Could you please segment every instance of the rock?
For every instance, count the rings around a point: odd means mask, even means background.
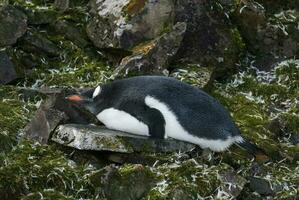
[[[0,7],[0,47],[8,46],[13,44],[16,43],[18,38],[19,38],[26,32],[27,28],[27,18],[25,14],[21,11],[10,5]]]
[[[10,60],[8,56],[5,52],[6,51],[0,51],[0,84],[6,84],[16,79],[17,77],[17,76],[14,65],[13,64]]]
[[[67,124],[63,125],[60,125],[54,135],[53,135],[51,140],[61,144],[82,150],[89,150],[106,151],[127,153],[138,152],[163,152],[184,151],[188,151],[194,148],[194,145],[180,141],[175,140],[171,139],[153,139],[146,137],[131,134],[118,131],[110,130],[104,127],[73,124]]]
[[[242,35],[245,39],[250,48],[254,49],[259,48],[256,46],[261,45],[256,41],[257,39],[257,35],[261,28],[265,26],[267,21],[265,14],[265,12],[264,7],[254,1],[243,1],[239,6],[236,11],[236,17],[237,21],[240,26],[240,30]]]
[[[104,195],[103,199],[114,200],[129,200],[140,199],[146,195],[151,188],[155,185],[156,179],[155,175],[147,168],[141,165],[135,164],[137,165],[125,165],[118,168],[114,166],[108,166],[101,170],[95,173],[91,177],[91,182],[94,186],[94,187],[98,188],[103,191]]]
[[[156,39],[136,47],[133,50],[133,55],[123,58],[120,64],[115,71],[115,74],[121,74],[126,75],[130,72],[140,75],[149,74],[161,74],[165,69],[173,57],[176,53],[181,44],[182,39],[184,34],[186,30],[186,23],[177,23],[169,33],[165,33]]]
[[[22,47],[25,51],[35,53],[44,53],[50,56],[58,56],[59,54],[59,49],[53,42],[49,40],[45,37],[39,34],[35,33],[28,33],[22,38],[21,45],[21,49]]]
[[[241,176],[237,174],[233,171],[226,171],[220,175],[220,178],[223,185],[222,187],[224,192],[230,196],[231,197],[235,198],[240,194],[244,187],[247,181],[246,179]]]
[[[250,185],[250,189],[262,195],[273,195],[277,192],[282,190],[284,186],[272,183],[271,183],[267,180],[262,178],[252,177],[249,178]]]
[[[180,39],[176,39],[174,44],[175,48],[171,53],[171,61],[182,63],[193,63],[216,67],[218,78],[223,74],[235,70],[235,65],[244,46],[242,39],[239,34],[238,30],[230,25],[223,9],[216,9],[219,7],[213,2],[201,2],[197,0],[183,1],[184,0],[174,1],[169,0],[153,1],[146,1],[126,0],[118,1],[104,0],[100,1],[90,0],[92,18],[87,27],[87,32],[89,37],[96,47],[106,50],[111,48],[120,49],[127,51],[133,51],[133,55],[123,59],[119,68],[127,68],[126,65],[135,65],[136,69],[140,65],[148,65],[157,63],[159,65],[163,64],[165,65],[169,64],[170,59],[167,53],[173,39],[163,48],[159,52],[152,55],[156,61],[148,64],[148,61],[135,50],[139,48],[148,49],[154,48],[152,44],[163,38],[164,34],[176,28],[177,24],[186,23],[186,31],[179,34]],[[157,50],[148,51],[148,57]],[[145,66],[143,73],[147,73]]]
[[[249,50],[252,54],[257,56],[255,64],[259,69],[269,71],[274,68],[276,62],[291,58],[298,56],[299,43],[298,33],[299,35],[298,25],[299,19],[293,16],[299,15],[297,11],[280,11],[280,13],[274,15],[268,16],[264,13],[266,12],[263,6],[255,1],[252,0],[248,1],[242,1],[235,13],[235,19],[239,26],[240,32]]]
[[[222,75],[231,71],[235,70],[235,64],[238,60],[240,52],[243,52],[244,45],[241,37],[237,29],[230,25],[229,16],[228,18],[229,9],[212,1],[203,1],[193,0],[189,1],[181,0],[177,0],[175,6],[175,11],[174,9],[175,17],[174,22],[187,22],[187,29],[181,46],[177,53],[175,60],[176,62],[196,64],[209,67],[216,67],[217,73],[216,72],[217,78],[221,77]],[[230,2],[234,5],[235,5],[235,2]]]
[[[84,47],[88,45],[90,43],[86,40],[88,39],[86,35],[80,32],[81,31],[72,24],[64,20],[59,20],[52,24],[52,26],[56,32],[65,36],[66,38],[67,39],[73,42],[78,46],[83,48]]]
[[[65,116],[63,112],[59,111],[54,108],[54,103],[55,99],[53,98],[49,98],[48,100],[41,105],[35,114],[34,118],[31,121],[24,129],[24,136],[29,139],[35,140],[43,144],[47,143],[50,136],[50,135],[60,122],[62,122],[66,116]]]
[[[171,22],[173,18],[173,2],[170,0],[150,1],[142,0],[138,1],[134,0],[99,0],[101,1],[91,0],[90,3],[93,16],[87,27],[87,32],[89,37],[96,47],[101,48],[115,48],[128,49],[142,42],[158,37]]]
[[[55,21],[58,16],[58,12],[54,10],[42,8],[35,8],[34,10],[30,9],[26,9],[25,12],[28,18],[28,24],[31,25],[42,25],[49,24]]]
[[[27,125],[24,129],[24,137],[27,138],[38,141],[45,144],[47,143],[50,136],[56,128],[60,123],[79,123],[86,124],[93,123],[97,124],[99,122],[94,119],[95,117],[88,112],[82,107],[78,105],[66,100],[65,97],[69,94],[73,94],[75,91],[67,90],[63,90],[59,92],[59,90],[39,90],[37,91],[33,90],[29,91],[23,90],[23,93],[33,92],[33,94],[37,92],[47,94],[53,94],[44,102],[42,102],[40,108],[36,111],[35,115],[31,121]]]

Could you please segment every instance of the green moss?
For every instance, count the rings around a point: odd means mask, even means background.
[[[238,29],[237,28],[233,28],[232,27],[231,32],[233,39],[234,43],[237,45],[239,50],[241,51],[245,50],[246,45],[245,44],[242,38]]]
[[[170,75],[170,76],[187,83],[194,86],[201,88],[202,88],[207,85],[207,84],[210,80],[212,73],[213,69],[200,66],[196,65],[188,65],[186,66],[177,66],[173,67],[175,68]]]
[[[18,133],[21,128],[23,128],[28,121],[33,112],[36,108],[32,103],[23,101],[18,91],[12,87],[8,86],[1,86],[0,89],[0,152],[5,152],[9,150],[16,142],[16,138]]]
[[[250,70],[246,72],[238,74],[231,83],[221,84],[217,85],[217,89],[212,93],[221,103],[225,105],[231,113],[232,117],[239,127],[243,135],[250,140],[254,142],[264,149],[275,160],[279,160],[285,158],[291,163],[294,163],[296,149],[291,144],[290,140],[284,135],[278,135],[279,133],[269,131],[269,126],[273,118],[279,118],[283,125],[281,128],[289,127],[284,130],[288,132],[298,133],[298,109],[296,105],[298,94],[297,85],[299,81],[298,76],[298,62],[293,60],[283,62],[277,66],[273,72],[265,73],[264,75],[257,71]]]
[[[71,195],[76,198],[89,198],[94,192],[92,188],[89,184],[88,178],[86,175],[89,171],[88,169],[80,166],[76,166],[72,161],[66,159],[63,153],[49,146],[42,146],[38,144],[33,144],[25,141],[20,144],[10,153],[5,158],[5,162],[0,168],[0,192],[4,195],[4,199],[18,198],[24,195],[31,193],[43,191],[46,189],[53,189],[68,196]]]
[[[37,86],[53,86],[68,87],[72,87],[93,86],[107,81],[112,75],[112,69],[108,66],[106,66],[102,60],[94,57],[90,55],[86,52],[69,41],[60,41],[60,49],[64,49],[60,56],[61,60],[53,61],[45,59],[43,63],[40,64],[40,67],[35,69],[30,77],[27,77],[26,82],[28,84],[35,84],[35,80],[41,80]],[[59,40],[60,37],[55,39]]]
[[[177,190],[185,191],[184,194],[180,194],[187,199],[196,199],[202,197],[212,196],[216,193],[214,193],[220,185],[219,174],[224,171],[230,168],[227,164],[220,164],[216,166],[208,166],[204,164],[199,164],[194,160],[190,159],[179,164],[165,164],[158,167],[154,170],[159,176],[161,182],[153,189],[150,192],[148,196],[143,199],[169,199],[175,193],[180,193],[182,192]]]

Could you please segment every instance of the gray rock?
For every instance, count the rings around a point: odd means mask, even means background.
[[[90,3],[93,16],[87,28],[87,32],[89,37],[96,47],[101,48],[117,48],[128,49],[144,41],[153,39],[159,36],[164,31],[167,26],[172,24],[173,16],[173,1],[169,0],[150,1],[142,0],[138,1],[128,0],[99,0],[101,1],[91,0]]]
[[[178,23],[173,27],[171,31],[162,35],[156,39],[139,46],[135,47],[133,51],[133,55],[123,58],[120,64],[115,71],[115,74],[121,74],[126,75],[130,72],[141,75],[146,74],[162,74],[162,71],[166,68],[170,61],[176,53],[181,44],[182,39],[184,34],[186,30],[186,23],[182,22],[183,23]]]
[[[13,64],[10,60],[8,56],[5,52],[6,51],[0,51],[0,84],[5,84],[10,82],[17,78],[17,76],[14,65]]]
[[[175,6],[175,17],[174,21],[178,22],[182,21],[187,23],[187,29],[181,46],[177,53],[176,60],[180,62],[194,63],[198,63],[204,66],[211,66],[219,68],[222,72],[229,69],[233,70],[236,62],[238,61],[238,56],[242,48],[240,42],[243,42],[239,37],[237,29],[235,29],[230,25],[228,14],[230,11],[224,7],[220,8],[214,1],[207,1],[193,0],[189,1],[183,0],[177,0]]]
[[[235,172],[231,170],[232,171],[227,171],[220,174],[220,179],[222,183],[223,187],[222,185],[223,190],[231,197],[233,197],[235,198],[240,194],[244,187],[247,181],[246,179],[239,175]]]
[[[287,11],[281,11],[273,16],[267,16],[265,13],[266,11],[262,5],[254,1],[243,1],[239,4],[239,8],[236,11],[236,15],[235,19],[239,26],[240,32],[245,41],[249,51],[254,55],[257,55],[255,65],[262,70],[269,71],[275,67],[275,63],[289,58],[293,58],[299,56],[298,52],[299,46],[299,39],[298,37],[299,31],[297,27],[299,22],[298,18],[293,18],[291,17],[296,15],[296,10],[294,13]],[[290,18],[292,18],[291,20],[286,20]]]
[[[51,41],[45,37],[39,34],[35,33],[27,33],[22,39],[21,44],[22,42],[21,48],[28,52],[39,53],[43,52],[44,53],[51,56],[58,56],[59,54],[59,48]]]
[[[97,48],[107,49],[115,48],[129,51],[133,51],[133,55],[122,60],[120,68],[127,68],[123,65],[137,65],[151,65],[148,60],[134,52],[135,49],[141,46],[145,46],[148,41],[157,41],[163,34],[172,30],[174,25],[183,22],[187,24],[185,32],[181,34],[182,40],[176,48],[173,56],[167,56],[168,51],[164,50],[154,56],[156,60],[161,60],[161,63],[168,64],[165,60],[169,61],[168,57],[172,57],[171,61],[183,63],[202,64],[202,66],[214,66],[220,73],[215,75],[216,79],[225,73],[235,70],[235,65],[243,48],[242,40],[237,29],[231,26],[228,17],[225,13],[231,11],[222,9],[212,1],[207,2],[196,0],[187,1],[183,0],[174,1],[170,0],[152,1],[139,0],[141,1],[125,0],[118,1],[114,0],[103,0],[99,1],[91,0],[90,4],[92,8],[90,12],[93,16],[87,27],[87,32],[89,37]],[[225,5],[234,6],[236,3],[225,1]],[[172,46],[170,41],[167,46]],[[146,73],[146,66],[144,68]]]
[[[16,43],[18,38],[19,38],[26,32],[27,28],[27,18],[25,14],[21,11],[10,5],[0,7],[0,47],[8,46],[13,44]]]
[[[89,150],[106,151],[127,153],[138,152],[162,152],[185,151],[189,151],[195,147],[193,144],[186,143],[184,142],[171,139],[153,139],[146,137],[139,136],[118,131],[110,130],[104,127],[73,124],[65,124],[58,127],[56,131],[53,135],[51,140],[64,145],[76,148],[82,150]]]
[[[31,25],[42,25],[51,23],[55,21],[58,16],[58,12],[54,10],[41,8],[35,8],[34,10],[30,9],[26,9],[25,12],[28,18],[28,24]]]
[[[31,90],[19,88],[23,95],[29,96],[26,98],[30,98],[30,95],[39,94],[44,94],[49,95],[49,98],[41,104],[40,108],[36,111],[35,115],[31,121],[27,125],[24,129],[24,137],[27,138],[38,141],[41,143],[47,143],[50,136],[54,131],[59,124],[64,123],[78,123],[87,124],[91,123],[98,124],[98,122],[92,114],[88,112],[82,107],[69,101],[64,98],[70,94],[74,94],[74,90],[61,90],[57,89],[55,90],[47,89]]]
[[[24,129],[24,136],[29,139],[35,140],[43,144],[47,143],[51,133],[52,133],[59,123],[65,119],[66,117],[64,113],[54,108],[54,104],[55,100],[54,98],[49,98],[47,101],[42,104],[35,114],[35,115],[31,121]]]
[[[250,177],[249,179],[250,185],[250,189],[262,195],[272,195],[279,191],[280,191],[284,188],[282,187],[284,186],[273,183],[271,183],[267,180],[262,178],[254,177]]]
[[[86,35],[86,34],[81,33],[79,29],[77,28],[72,24],[64,20],[59,20],[52,24],[52,25],[57,33],[64,35],[66,38],[67,39],[73,42],[78,46],[80,47],[84,47],[88,45],[90,43],[86,40],[88,39]]]
[[[141,165],[135,164],[137,165],[125,165],[118,168],[114,166],[108,166],[101,170],[95,173],[91,177],[91,182],[95,188],[101,190],[104,195],[101,199],[116,200],[131,200],[140,199],[145,196],[156,183],[156,178],[154,174],[147,168]]]

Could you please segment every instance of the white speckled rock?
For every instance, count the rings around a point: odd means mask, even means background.
[[[60,144],[82,150],[88,150],[105,151],[126,153],[141,152],[162,152],[185,151],[189,151],[196,147],[195,145],[176,140],[170,139],[151,139],[149,138],[117,131],[110,130],[104,127],[96,126],[92,126],[73,124],[66,124],[64,125],[60,125],[52,136],[51,140]]]
[[[172,0],[141,0],[137,1],[133,0],[91,0],[90,3],[93,16],[87,28],[88,35],[95,45],[100,48],[121,48],[128,49],[143,41],[153,39],[160,35],[168,24],[172,24],[174,6]]]

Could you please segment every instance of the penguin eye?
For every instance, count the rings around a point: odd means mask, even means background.
[[[93,93],[92,98],[94,98],[100,94],[101,92],[101,87],[99,86],[97,87],[96,87]]]

